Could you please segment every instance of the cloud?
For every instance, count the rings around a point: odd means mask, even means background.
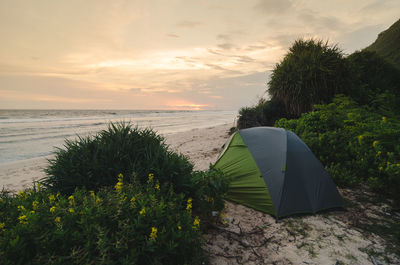
[[[337,18],[333,16],[329,16],[321,15],[317,12],[313,11],[309,9],[304,9],[306,10],[301,10],[299,13],[298,18],[309,26],[312,26],[315,30],[320,32],[325,30],[334,31],[340,31],[346,27],[346,26],[342,21]]]
[[[217,40],[221,40],[226,42],[231,40],[231,36],[227,34],[218,34],[216,38]]]
[[[380,0],[376,0],[372,2],[368,4],[367,4],[360,9],[361,12],[366,12],[371,13],[369,12],[376,13],[378,10],[383,11],[381,10],[386,11],[392,2],[394,2],[395,1]],[[394,0],[396,1],[398,0]]]
[[[230,50],[236,46],[230,43],[221,43],[223,44],[218,44],[217,47],[224,50]]]
[[[236,56],[236,57],[238,60],[238,62],[245,63],[250,63],[255,61],[256,60],[248,56]]]
[[[176,25],[180,27],[187,28],[192,28],[202,25],[202,23],[198,21],[187,20],[183,20],[183,21],[178,22]]]
[[[174,38],[180,38],[180,36],[175,34],[170,33],[166,35],[169,37]]]
[[[292,1],[288,0],[259,0],[257,4],[254,7],[254,9],[260,12],[270,14],[277,14],[285,12],[293,6]]]
[[[253,51],[262,50],[268,47],[265,45],[250,45],[246,47],[245,50],[248,51]]]
[[[141,88],[130,88],[129,91],[137,93],[139,93],[143,91]]]

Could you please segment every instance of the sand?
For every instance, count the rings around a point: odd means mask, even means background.
[[[373,258],[380,264],[400,264],[400,258],[387,249],[389,243],[379,236],[369,231],[365,231],[353,225],[356,216],[364,215],[369,219],[371,214],[386,215],[388,205],[375,205],[353,202],[353,206],[345,211],[332,211],[321,214],[297,216],[286,218],[277,223],[271,216],[232,202],[227,202],[224,212],[226,224],[216,223],[205,236],[205,242],[204,249],[211,254],[210,264],[220,265],[229,264],[336,264],[339,260],[339,264],[373,264]],[[215,162],[223,145],[229,137],[228,132],[232,125],[232,123],[213,127],[166,135],[166,141],[170,148],[187,156],[194,164],[196,170],[206,170],[210,164]],[[43,169],[46,165],[47,157],[4,164],[0,164],[0,185],[8,189],[17,190],[30,186],[33,181],[44,177]],[[348,190],[339,190],[345,199],[356,200],[350,196],[354,191]],[[391,219],[400,220],[400,216],[392,214]],[[384,219],[377,218],[372,222],[379,222]]]

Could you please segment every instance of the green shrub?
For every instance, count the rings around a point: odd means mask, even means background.
[[[347,88],[350,83],[350,77],[347,62],[344,58],[340,49],[335,45],[330,45],[326,42],[312,40],[304,40],[300,39],[295,41],[282,61],[276,65],[272,72],[271,79],[268,83],[269,87],[268,92],[274,99],[283,102],[287,113],[298,117],[303,113],[312,110],[314,104],[330,103],[335,94],[342,92]]]
[[[386,91],[397,96],[392,99],[396,100],[396,106],[399,106],[400,86],[400,70],[378,55],[376,52],[363,50],[365,51],[359,51],[352,54],[346,58],[349,64],[354,83],[351,90],[345,91],[347,95],[351,96],[354,100],[360,104],[369,104],[373,103],[376,97],[382,94]],[[379,107],[376,104],[375,107]]]
[[[77,189],[71,196],[52,193],[45,189],[27,190],[16,196],[3,191],[0,195],[0,264],[200,264],[204,259],[204,254],[199,246],[202,242],[200,227],[201,220],[191,215],[191,201],[186,200],[183,194],[177,195],[168,184],[159,185],[157,177],[149,177],[143,185],[133,179],[133,184],[126,184],[121,174],[118,182],[113,189],[109,188],[102,189],[97,192]]]
[[[279,118],[289,117],[285,111],[285,106],[279,101],[274,99],[274,100],[263,101],[261,100],[256,106],[252,107],[247,107],[239,109],[239,118],[237,124],[237,128],[241,129],[259,126],[273,126],[277,120],[281,119]]]
[[[397,190],[400,185],[400,119],[393,113],[389,116],[384,116],[366,106],[360,106],[347,97],[337,96],[332,104],[315,106],[316,111],[304,114],[298,119],[292,120],[280,119],[275,126],[288,129],[296,133],[310,148],[325,166],[337,184],[344,186],[354,186],[366,181],[374,190],[390,196],[400,203],[400,195]]]
[[[84,188],[96,191],[103,187],[113,185],[115,176],[120,173],[127,177],[126,181],[129,182],[134,171],[141,183],[145,182],[149,173],[153,173],[158,176],[160,183],[173,183],[176,192],[188,192],[188,187],[190,187],[190,176],[193,166],[185,157],[168,150],[163,138],[150,129],[139,129],[127,124],[120,123],[114,124],[111,123],[106,131],[104,130],[93,136],[85,137],[79,137],[78,140],[66,140],[64,149],[58,149],[55,153],[55,158],[50,160],[48,168],[45,171],[48,175],[42,182],[54,192],[60,192],[65,195],[71,193],[77,188]]]
[[[207,171],[202,171],[194,172],[192,178],[193,184],[195,188],[194,196],[196,204],[196,209],[205,217],[210,217],[210,213],[213,211],[222,211],[225,205],[224,197],[228,191],[229,187],[229,179],[224,173],[217,169],[212,167]]]

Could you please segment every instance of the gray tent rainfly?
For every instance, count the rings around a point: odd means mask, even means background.
[[[302,140],[292,132],[281,128],[267,127],[256,127],[237,131],[226,144],[225,148],[216,162],[215,166],[232,178],[228,194],[228,199],[279,217],[297,213],[314,213],[321,210],[336,207],[343,207],[343,201],[338,192],[334,183],[321,163]]]

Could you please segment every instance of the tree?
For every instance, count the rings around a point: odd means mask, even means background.
[[[314,104],[318,104],[329,103],[335,94],[343,92],[350,82],[347,64],[342,52],[336,45],[330,45],[326,42],[312,39],[306,40],[299,39],[294,42],[288,53],[280,63],[276,65],[272,72],[271,79],[268,84],[269,86],[268,91],[272,98],[281,101],[285,107],[286,111],[289,115],[300,116],[300,114],[312,110]]]

